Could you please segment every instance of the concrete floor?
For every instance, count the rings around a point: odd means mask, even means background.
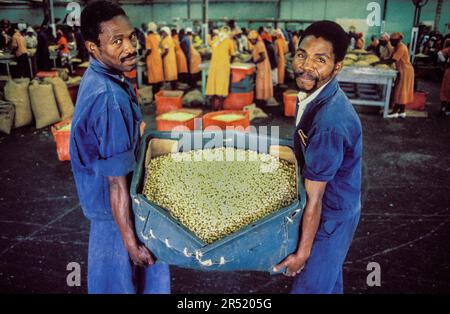
[[[428,118],[409,118],[402,120],[385,120],[372,108],[359,108],[364,134],[363,199],[362,218],[344,267],[345,293],[450,293],[450,122],[448,118],[438,119],[434,115],[438,108],[438,83],[421,81],[418,87],[429,92]],[[89,225],[80,208],[69,163],[57,161],[55,146],[49,128],[35,130],[33,126],[14,130],[10,136],[0,135],[0,175],[2,186],[0,193],[0,293],[86,293],[86,265]],[[257,272],[200,272],[172,267],[172,289],[174,293],[284,293],[289,291],[291,280],[281,275],[274,276]],[[254,124],[281,125],[281,137],[290,137],[294,118],[287,119],[281,116],[280,107],[267,110],[272,114],[271,119]],[[66,265],[72,261],[81,264],[82,278],[81,287],[69,287],[66,283]],[[366,278],[369,273],[366,269],[369,262],[378,262],[381,267],[381,287],[367,287]],[[153,115],[145,115],[149,128],[155,128]],[[146,108],[145,112],[154,111]]]

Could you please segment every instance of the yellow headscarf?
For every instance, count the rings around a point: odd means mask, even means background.
[[[253,40],[258,39],[259,35],[257,31],[253,30],[248,34],[248,39]]]

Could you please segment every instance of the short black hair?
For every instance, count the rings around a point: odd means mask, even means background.
[[[108,21],[112,19],[117,16],[126,16],[125,12],[120,6],[115,3],[109,1],[101,0],[99,1],[91,2],[84,8],[81,14],[80,20],[81,28],[82,35],[85,41],[89,41],[93,42],[99,46],[100,44],[99,35],[101,32],[101,23]]]
[[[309,36],[320,37],[331,43],[333,47],[333,51],[335,56],[335,62],[339,62],[343,60],[346,54],[349,44],[348,34],[344,30],[340,25],[332,21],[325,20],[321,21],[315,22],[308,26],[302,34],[299,42],[299,46],[303,39]]]

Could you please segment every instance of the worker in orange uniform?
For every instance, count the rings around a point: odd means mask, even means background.
[[[190,64],[189,68],[190,72],[190,82],[191,86],[196,86],[196,82],[201,79],[201,72],[199,67],[202,61],[200,54],[194,47],[193,42],[193,36],[192,29],[187,27],[186,32],[191,44],[190,47],[191,51]]]
[[[260,36],[257,31],[252,30],[249,34],[248,38],[253,47],[252,54],[254,63],[257,65],[256,82],[256,99],[257,105],[264,103],[273,96],[273,87],[272,82],[271,67],[265,46]]]
[[[28,61],[28,52],[25,38],[23,35],[23,29],[19,29],[19,25],[15,28],[11,28],[11,32],[14,32],[11,37],[11,46],[15,56],[16,56],[16,59],[18,71],[18,77],[30,77],[29,69],[30,69]]]
[[[174,42],[171,37],[171,30],[167,27],[163,27],[160,32],[162,40],[160,45],[161,45],[162,54],[161,56],[163,60],[164,76],[164,81],[170,83],[172,89],[176,89],[176,81],[178,80],[177,65],[175,50],[175,46]]]
[[[181,48],[178,34],[176,30],[172,28],[172,34],[171,32],[172,38],[175,46],[175,50],[177,65],[177,69],[179,80],[185,83],[188,82],[188,69],[186,56]]]
[[[162,59],[159,46],[161,41],[160,37],[157,32],[157,25],[151,21],[148,25],[148,29],[149,33],[146,38],[146,58],[147,72],[148,82],[152,87],[153,94],[155,94],[159,91],[164,80],[164,76]]]
[[[441,62],[443,62],[446,68],[442,83],[440,92],[441,108],[440,115],[450,115],[450,40],[443,44],[445,48],[438,52],[438,57]]]
[[[57,37],[58,53],[60,58],[61,66],[66,66],[68,62],[69,55],[70,49],[69,51],[68,41],[64,34],[62,30],[58,30],[57,33]]]
[[[407,46],[401,42],[403,36],[400,32],[396,32],[390,35],[390,42],[394,48],[392,58],[379,62],[383,64],[390,64],[395,62],[396,68],[399,73],[396,81],[394,93],[394,104],[392,112],[387,116],[390,118],[406,118],[405,108],[406,104],[411,103],[414,98],[414,69],[411,63]]]
[[[362,32],[358,32],[360,33],[357,33],[357,38],[355,44],[355,49],[356,49],[360,50],[365,48],[365,44],[364,35]]]
[[[275,51],[277,55],[278,59],[278,84],[280,85],[284,84],[285,80],[285,69],[286,67],[285,54],[288,53],[288,45],[280,29],[276,29],[274,34],[275,40]]]
[[[223,109],[223,104],[225,99],[229,93],[230,74],[231,60],[236,54],[233,40],[230,37],[230,31],[229,27],[225,26],[221,30],[217,39],[212,43],[212,54],[210,63],[206,88],[206,95],[211,97],[211,102],[214,110],[219,110]]]

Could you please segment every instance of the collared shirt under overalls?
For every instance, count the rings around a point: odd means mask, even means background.
[[[361,199],[362,130],[359,118],[351,103],[340,88],[334,77],[306,107],[294,132],[294,148],[301,172],[303,178],[313,181],[328,182],[322,200],[321,221],[313,245],[310,257],[301,273],[295,278],[291,293],[343,293],[342,272],[342,266],[351,243],[359,219],[361,207]]]
[[[91,58],[90,64],[81,81],[72,122],[70,148],[71,164],[81,206],[86,217],[91,221],[88,258],[88,293],[101,293],[170,292],[170,279],[168,265],[160,264],[140,270],[133,267],[112,214],[110,203],[108,176],[126,176],[131,174],[135,167],[139,148],[141,115],[137,97],[130,82],[122,74],[115,72],[94,58]],[[140,272],[142,287],[135,284],[136,272]]]

